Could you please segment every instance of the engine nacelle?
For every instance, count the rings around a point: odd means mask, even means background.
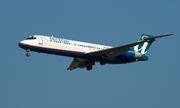
[[[141,57],[141,53],[137,52],[135,52],[134,58],[140,58]]]
[[[141,53],[134,51],[129,51],[127,52],[126,52],[120,55],[121,57],[128,58],[140,58],[141,57]]]

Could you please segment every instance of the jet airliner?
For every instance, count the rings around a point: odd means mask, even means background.
[[[78,68],[86,68],[87,70],[91,70],[93,65],[95,65],[95,62],[100,62],[101,66],[107,63],[110,64],[124,64],[139,61],[148,61],[148,56],[145,55],[151,45],[155,40],[157,38],[174,35],[175,34],[170,34],[158,36],[154,36],[143,34],[142,34],[137,42],[121,46],[115,47],[108,46],[95,44],[77,41],[66,39],[61,38],[57,38],[52,36],[51,37],[42,35],[36,35],[30,36],[25,40],[19,42],[19,46],[27,52],[26,56],[30,57],[30,51],[32,51],[50,54],[66,56],[71,57],[73,57],[73,60],[67,70],[72,70]]]

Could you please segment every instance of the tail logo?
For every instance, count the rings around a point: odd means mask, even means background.
[[[140,52],[142,54],[146,54],[147,53],[146,49],[148,45],[148,42],[145,42],[142,44],[134,46],[134,50]],[[142,36],[142,39],[140,40],[145,40],[143,39],[148,37],[147,36]]]

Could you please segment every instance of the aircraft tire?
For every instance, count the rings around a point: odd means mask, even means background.
[[[106,63],[107,62],[103,60],[101,61],[100,62],[101,65],[105,65]]]
[[[86,68],[87,70],[91,70],[92,69],[92,65],[88,65]]]
[[[29,57],[30,55],[30,53],[27,53],[26,56]]]

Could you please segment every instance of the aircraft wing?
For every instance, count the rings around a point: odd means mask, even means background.
[[[115,57],[130,50],[131,48],[132,47],[133,47],[140,44],[148,41],[152,41],[152,39],[157,38],[159,38],[173,35],[175,34],[167,34],[168,35],[153,36],[155,37],[144,38],[144,40],[143,41],[135,42],[136,43],[129,44],[122,46],[111,48],[107,49],[94,52],[86,53],[86,54],[94,56],[105,56],[107,60],[108,59],[114,57]]]
[[[81,69],[86,67],[87,65],[88,60],[87,62],[87,60],[78,58],[74,58],[71,64],[68,68],[69,69],[66,69],[70,71],[77,68],[81,68]]]
[[[111,48],[107,49],[94,52],[88,53],[86,54],[94,56],[99,56],[106,55],[107,58],[107,55],[109,59],[110,58],[117,56],[130,50],[130,48],[139,44],[146,42],[148,40],[144,40],[144,41],[137,42],[130,44],[122,46]],[[67,70],[71,70],[70,71],[77,68],[81,68],[81,69],[86,67],[87,66],[89,61],[85,59],[78,58],[74,58],[71,64],[68,68]]]
[[[152,37],[144,38],[144,40],[150,40],[151,39],[164,37],[173,35],[175,34],[169,34],[165,35],[155,36]]]
[[[109,59],[113,57],[115,57],[128,51],[133,47],[142,43],[150,41],[154,41],[151,39],[159,38],[167,36],[175,35],[173,34],[168,34],[166,35],[157,36],[146,38],[143,39],[145,40],[137,42],[121,46],[107,49],[103,50],[95,51],[96,52],[85,53],[88,55],[100,57],[102,57],[102,56],[106,58],[104,59]],[[74,58],[71,64],[68,68],[67,70],[71,70],[75,69],[79,67],[80,68],[86,68],[84,67],[88,66],[89,61],[85,59],[78,58]]]
[[[117,47],[107,49],[93,52],[87,53],[86,52],[87,55],[96,56],[105,56],[107,60],[108,59],[114,57],[115,57],[128,51],[132,48],[130,47],[133,47],[140,44],[149,41],[147,40],[143,40],[145,41],[141,41],[130,44],[125,45]]]

